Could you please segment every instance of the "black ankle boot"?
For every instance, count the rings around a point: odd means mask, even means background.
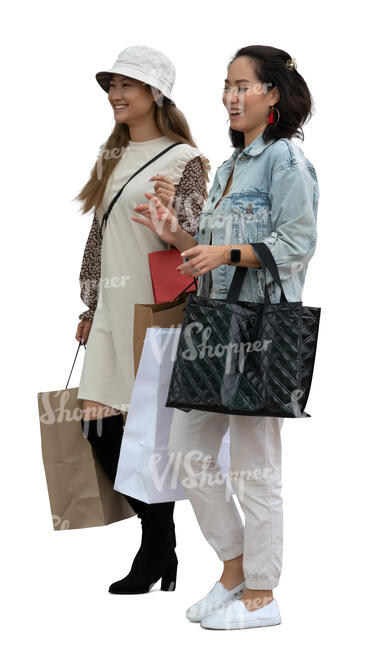
[[[109,588],[109,592],[120,594],[144,593],[149,592],[153,585],[161,578],[161,590],[168,591],[174,591],[176,586],[176,577],[178,560],[175,551],[176,542],[173,515],[175,502],[148,504],[130,496],[125,495],[131,506],[141,520],[142,528],[142,540],[141,545],[133,561],[130,572],[125,578],[111,584]],[[121,413],[99,419],[89,420],[81,420],[81,425],[84,432],[96,453],[101,466],[114,484],[123,434],[123,419]]]
[[[133,561],[129,574],[122,579],[111,584],[109,588],[109,593],[120,594],[136,594],[149,592],[157,581],[161,578],[161,590],[166,591],[174,591],[176,587],[176,580],[178,560],[174,549],[167,550],[166,548],[149,550],[140,547]]]
[[[142,507],[138,516],[141,516],[142,526],[142,542],[132,564],[130,572],[125,578],[111,584],[109,588],[110,593],[125,594],[132,594],[149,592],[155,583],[161,578],[161,590],[168,591],[174,591],[176,587],[176,579],[178,560],[174,549],[176,545],[173,517],[174,502],[154,504],[146,504],[141,501]],[[128,499],[134,510],[138,505],[132,503],[132,497]]]

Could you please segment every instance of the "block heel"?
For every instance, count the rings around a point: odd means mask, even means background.
[[[160,589],[164,591],[174,591],[176,587],[177,566],[175,566],[162,576],[161,583],[161,587]]]

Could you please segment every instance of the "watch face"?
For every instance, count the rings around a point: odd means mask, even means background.
[[[230,261],[236,263],[240,262],[241,256],[241,250],[232,248],[230,252]]]

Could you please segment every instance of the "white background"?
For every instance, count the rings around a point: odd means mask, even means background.
[[[340,646],[360,643],[369,632],[372,610],[373,398],[372,367],[373,232],[372,221],[373,151],[372,35],[367,3],[233,2],[157,2],[127,3],[108,0],[104,2],[18,2],[3,9],[1,48],[2,72],[2,186],[1,207],[3,424],[2,429],[2,566],[3,620],[0,634],[8,636],[5,647],[72,648],[118,648],[136,644],[158,646],[212,643],[218,649],[235,642],[250,647],[315,648],[334,641]],[[281,626],[219,633],[203,629],[185,618],[186,608],[207,593],[221,574],[221,563],[201,533],[189,501],[176,502],[175,517],[179,565],[176,591],[117,597],[107,592],[109,584],[127,574],[140,541],[140,522],[136,517],[107,527],[53,532],[41,451],[36,392],[64,388],[77,347],[74,337],[80,312],[86,308],[80,301],[78,275],[92,214],[82,216],[74,198],[88,178],[99,147],[115,125],[107,97],[94,78],[97,71],[111,66],[122,48],[142,43],[162,50],[176,64],[175,100],[188,119],[197,146],[211,159],[213,180],[215,168],[231,155],[227,116],[220,97],[228,63],[238,48],[255,43],[283,48],[294,58],[311,91],[317,110],[305,130],[303,149],[316,168],[320,187],[317,251],[310,264],[303,295],[304,304],[322,307],[317,359],[307,411],[313,416],[304,420],[286,420],[283,432],[284,562],[280,585],[275,591],[283,621]],[[83,354],[77,363],[70,386],[78,385]]]

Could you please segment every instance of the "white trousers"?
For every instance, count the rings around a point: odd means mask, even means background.
[[[187,413],[178,409],[174,409],[168,448],[168,455],[189,498],[203,534],[223,562],[243,554],[243,569],[246,587],[250,589],[272,589],[278,585],[282,566],[283,536],[283,517],[281,487],[281,438],[280,434],[284,419],[279,417],[233,415],[195,410]],[[217,459],[222,439],[230,426],[230,450],[231,464],[229,479],[244,514],[244,526],[231,493],[222,477]]]

